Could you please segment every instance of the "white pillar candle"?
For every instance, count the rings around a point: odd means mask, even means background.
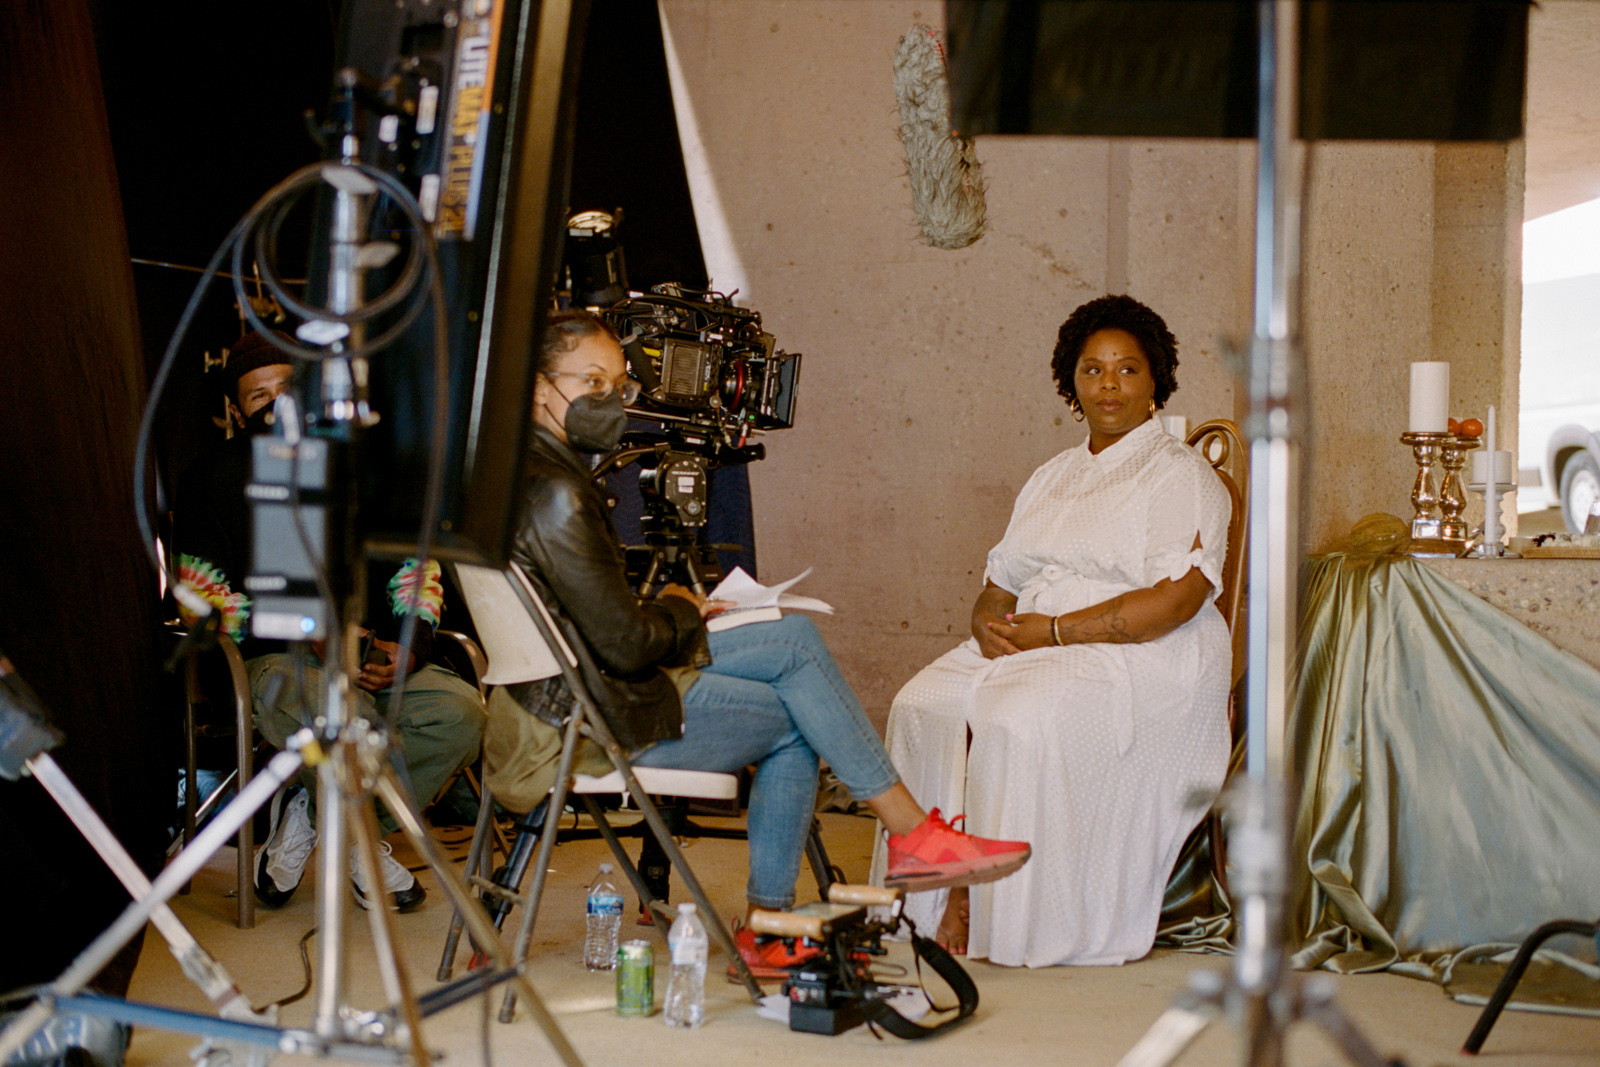
[[[1483,484],[1487,486],[1492,480],[1502,485],[1514,485],[1513,470],[1513,453],[1507,450],[1488,452],[1480,450],[1471,453],[1471,482],[1475,484]]]
[[[1160,416],[1162,423],[1167,432],[1181,440],[1186,440],[1188,433],[1188,422],[1185,416]]]
[[[1409,426],[1410,432],[1423,432],[1442,433],[1447,431],[1449,402],[1449,363],[1440,361],[1411,363]]]

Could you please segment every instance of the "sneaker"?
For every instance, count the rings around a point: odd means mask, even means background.
[[[1007,876],[1021,867],[1031,857],[1031,847],[1025,842],[1003,841],[980,838],[955,830],[934,808],[921,825],[905,835],[890,835],[888,839],[888,867],[884,882],[887,887],[918,891],[991,882]],[[958,816],[956,822],[964,821],[964,816]]]
[[[760,935],[736,922],[733,932],[734,943],[756,981],[772,981],[786,979],[790,976],[790,968],[823,955],[822,947],[809,944],[800,939]],[[741,981],[737,967],[730,962],[727,969],[727,976],[730,981]]]
[[[309,818],[309,796],[303,786],[294,784],[274,795],[270,808],[270,830],[265,844],[258,853],[254,884],[255,895],[263,905],[270,908],[280,907],[287,902],[301,881],[310,856],[317,842],[317,833]]]
[[[392,857],[389,843],[381,840],[378,844],[378,865],[383,888],[389,895],[396,909],[401,912],[409,912],[420,906],[426,898],[426,891],[417,881],[413,874]],[[350,875],[356,899],[363,908],[371,908],[371,903],[357,849],[353,844],[349,853]]]

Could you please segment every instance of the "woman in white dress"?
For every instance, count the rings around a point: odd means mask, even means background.
[[[1175,390],[1176,342],[1159,316],[1128,296],[1105,296],[1077,308],[1061,327],[1051,367],[1074,418],[1088,423],[1089,439],[1039,467],[1020,493],[1003,540],[988,554],[985,585],[972,610],[972,638],[919,672],[897,695],[889,718],[887,747],[921,805],[965,813],[970,833],[1033,842],[1033,863],[1013,877],[988,887],[912,894],[907,914],[949,948],[1005,965],[1112,964],[1142,957],[1153,943],[1164,889],[1179,850],[1224,778],[1230,743],[1226,714],[1232,642],[1215,604],[1225,553],[1231,500],[1206,459],[1166,432],[1153,416]]]

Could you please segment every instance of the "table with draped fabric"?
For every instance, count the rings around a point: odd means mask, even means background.
[[[1308,561],[1302,595],[1301,658],[1289,725],[1290,758],[1299,772],[1298,815],[1292,850],[1296,880],[1290,935],[1295,965],[1348,972],[1386,969],[1439,980],[1476,945],[1517,942],[1544,921],[1600,916],[1600,671],[1413,558],[1335,553]]]

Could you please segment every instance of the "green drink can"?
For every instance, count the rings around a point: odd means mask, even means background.
[[[629,940],[620,945],[617,952],[616,983],[617,1013],[624,1016],[650,1016],[654,1009],[653,972],[653,948],[648,940]]]

